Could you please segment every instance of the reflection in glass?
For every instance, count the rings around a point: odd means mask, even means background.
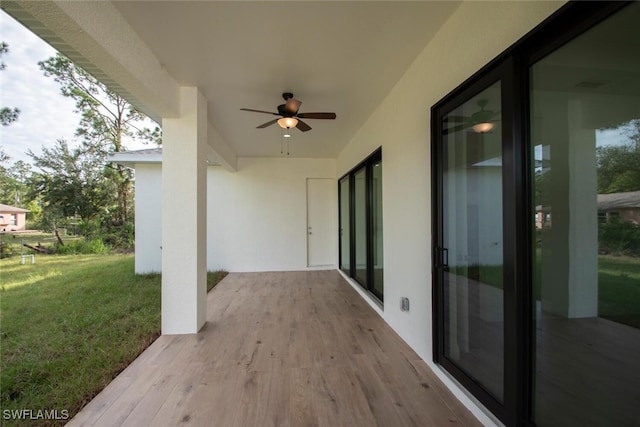
[[[443,238],[445,271],[444,276],[444,354],[501,402],[503,398],[503,274],[502,200],[502,143],[500,121],[500,84],[499,81],[445,116],[443,183]],[[489,123],[494,126],[477,127],[478,123]]]
[[[532,251],[534,258],[534,321],[536,345],[534,349],[534,420],[538,426],[640,426],[640,205],[640,61],[630,62],[629,55],[637,50],[640,39],[636,24],[640,21],[640,4],[633,4],[535,64],[531,69],[531,123],[534,166],[535,246]]]
[[[339,184],[340,202],[340,251],[341,257],[340,262],[340,266],[343,271],[349,273],[350,269],[350,244],[349,246],[350,236],[349,209],[349,177],[347,176],[342,179]]]
[[[376,294],[381,298],[383,294],[383,233],[382,210],[382,160],[375,162],[372,166],[372,213],[373,231],[372,235],[373,253],[373,288]]]
[[[355,190],[354,194],[355,202],[354,210],[355,222],[355,239],[354,243],[355,249],[355,277],[365,288],[368,286],[367,281],[367,232],[366,209],[367,202],[366,191],[366,166],[354,173],[355,185]]]

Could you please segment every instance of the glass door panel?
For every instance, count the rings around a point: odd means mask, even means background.
[[[354,197],[355,241],[354,240],[355,251],[355,279],[366,288],[368,287],[367,278],[367,209],[366,172],[366,167],[364,167],[354,173],[355,186]]]
[[[383,296],[383,273],[384,269],[383,248],[383,232],[382,209],[382,161],[378,160],[371,165],[372,175],[371,188],[372,200],[372,204],[371,208],[372,216],[373,274],[373,291],[381,300]]]
[[[340,268],[348,274],[350,274],[350,223],[350,218],[349,214],[350,208],[349,176],[345,176],[339,183],[340,207],[340,231],[339,235],[340,243]]]
[[[533,298],[534,370],[533,417],[538,426],[640,426],[640,224],[640,63],[638,57],[640,3],[634,3],[534,64],[530,69],[531,127],[532,154],[534,158],[534,191],[535,245],[532,252],[534,294]]]
[[[444,116],[442,182],[442,247],[444,314],[444,356],[498,400],[503,401],[504,364],[503,359],[504,346],[503,285],[502,186],[502,141],[500,121],[501,86],[499,81]]]

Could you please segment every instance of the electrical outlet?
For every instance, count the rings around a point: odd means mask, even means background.
[[[401,297],[400,300],[400,305],[401,311],[409,311],[410,306],[409,301],[410,300],[406,297]]]

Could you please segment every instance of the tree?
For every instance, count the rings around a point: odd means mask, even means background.
[[[8,163],[11,158],[4,150],[2,146],[0,146],[0,203],[7,204],[11,204],[11,196],[10,189],[12,185],[12,180],[8,173],[8,169],[7,167]]]
[[[33,160],[39,171],[32,174],[30,181],[31,198],[36,194],[42,199],[45,210],[49,216],[64,218],[78,215],[84,220],[89,220],[95,217],[108,208],[113,200],[113,184],[104,176],[104,156],[98,155],[94,151],[81,148],[71,149],[66,141],[61,139],[52,148],[42,147],[42,155],[36,155],[30,149],[26,152]]]
[[[640,146],[634,142],[623,145],[598,147],[596,152],[598,180],[598,193],[602,194],[622,192],[640,191]]]
[[[3,126],[7,126],[11,123],[17,120],[20,112],[19,108],[1,107],[0,110],[0,122]],[[1,56],[9,52],[9,46],[6,42],[2,41],[0,44],[0,56]],[[4,62],[0,62],[0,70],[4,70],[6,68],[6,64]]]
[[[147,142],[160,143],[161,133],[160,128],[156,126],[153,130],[139,125],[146,117],[124,99],[59,53],[54,57],[38,63],[46,76],[51,76],[60,84],[62,94],[75,100],[76,112],[81,114],[80,122],[75,134],[83,139],[83,150],[96,154],[99,158],[104,159],[107,153],[124,151],[124,138],[142,139]],[[117,208],[113,219],[115,224],[125,224],[129,219],[131,197],[131,171],[120,165],[113,165],[104,169],[105,176],[114,182],[117,195]]]
[[[0,203],[3,203],[19,207],[23,207],[29,201],[25,197],[28,187],[28,182],[31,172],[31,165],[21,161],[17,161],[11,167],[6,167],[0,163]],[[9,158],[7,155],[7,163]]]
[[[10,160],[10,156],[5,152],[3,147],[1,145],[0,147],[0,167],[4,167],[4,164],[8,162]]]

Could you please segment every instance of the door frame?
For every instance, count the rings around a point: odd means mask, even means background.
[[[433,352],[434,360],[441,365],[501,420],[506,419],[506,409],[516,397],[516,385],[513,366],[508,366],[508,355],[523,350],[509,344],[509,338],[518,330],[513,326],[515,320],[513,311],[507,308],[513,306],[515,292],[505,284],[513,282],[513,269],[508,267],[514,262],[512,258],[516,246],[507,219],[513,216],[514,206],[512,178],[514,171],[513,160],[507,160],[507,156],[513,156],[514,129],[511,123],[513,114],[509,100],[515,81],[511,78],[514,62],[508,59],[496,64],[481,76],[446,98],[432,108],[432,141],[431,148],[432,170],[432,245],[434,258],[432,265],[433,284],[432,288],[433,304],[433,321],[434,329]],[[444,235],[443,222],[443,188],[444,154],[441,142],[444,136],[442,127],[434,124],[442,123],[446,115],[496,82],[501,82],[501,100],[502,118],[500,124],[502,135],[502,160],[503,274],[504,344],[504,381],[503,388],[504,404],[499,401],[445,355],[445,345],[444,316],[445,312],[444,275],[447,265],[445,258],[443,244]]]
[[[334,180],[330,178],[318,178],[306,177],[306,189],[307,219],[306,223],[307,251],[307,267],[310,268],[331,267],[335,267],[335,262],[331,262],[326,264],[311,265],[311,259],[310,224],[310,209],[309,205],[310,199],[310,190],[309,183],[312,181],[326,181],[328,185],[327,189],[331,188],[332,193],[331,204],[335,199],[335,189],[333,185]],[[329,259],[335,260],[336,251],[335,249],[336,245],[334,239],[334,235],[331,230],[327,235],[327,238],[331,240],[332,252],[328,258]],[[334,212],[335,205],[331,206],[332,218],[331,223],[328,228],[332,230],[334,229],[336,224]]]

